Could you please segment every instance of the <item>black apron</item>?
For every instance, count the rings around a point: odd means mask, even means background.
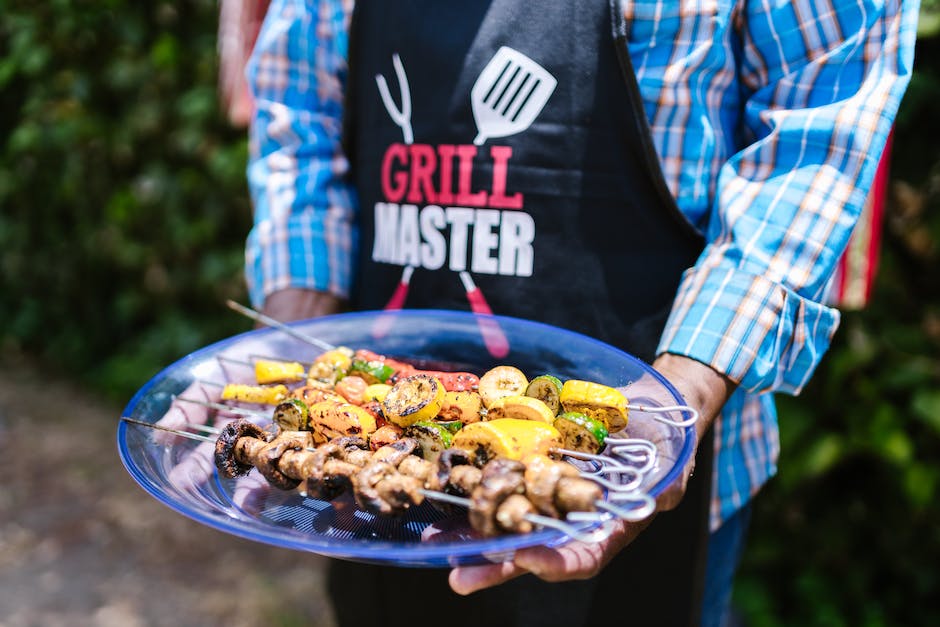
[[[664,182],[626,47],[627,31],[618,2],[570,2],[363,0],[357,4],[352,23],[344,139],[360,201],[361,251],[353,302],[357,309],[434,308],[482,311],[536,320],[585,333],[651,361],[683,270],[694,264],[703,240],[678,209]],[[390,569],[334,561],[331,586],[341,624],[414,624],[424,618],[435,624],[595,625],[608,604],[637,599],[621,611],[638,624],[688,625],[698,606],[696,584],[703,561],[710,460],[699,460],[696,478],[680,509],[662,516],[597,578],[584,582],[545,584],[530,576],[464,599],[450,593],[442,571]],[[490,353],[512,364],[511,347],[494,344]],[[422,591],[415,607],[408,599]]]

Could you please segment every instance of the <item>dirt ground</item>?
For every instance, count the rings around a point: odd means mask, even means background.
[[[326,558],[257,544],[205,527],[163,506],[142,490],[124,470],[117,452],[116,431],[121,408],[96,400],[72,384],[46,376],[16,357],[0,355],[0,540],[0,627],[167,626],[211,626],[302,625],[333,627],[335,623],[330,605],[323,595]]]

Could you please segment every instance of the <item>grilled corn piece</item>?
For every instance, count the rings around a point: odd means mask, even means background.
[[[221,394],[221,399],[225,400],[272,405],[276,405],[288,397],[288,389],[285,385],[281,384],[269,386],[230,383],[225,385]]]
[[[306,373],[306,369],[304,365],[298,362],[288,362],[258,359],[254,365],[255,375],[257,383],[262,385],[272,383],[295,382],[304,380]]]

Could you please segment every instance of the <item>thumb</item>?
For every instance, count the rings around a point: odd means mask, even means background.
[[[517,566],[511,561],[495,564],[458,567],[452,570],[449,576],[449,584],[453,591],[461,595],[467,595],[480,590],[501,584],[528,572],[524,569]]]

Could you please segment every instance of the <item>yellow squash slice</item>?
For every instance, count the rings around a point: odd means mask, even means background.
[[[561,404],[565,412],[578,412],[602,421],[610,433],[614,433],[626,427],[628,420],[627,398],[617,389],[601,384],[587,381],[571,379],[564,382],[560,397]]]
[[[454,435],[452,447],[468,451],[478,465],[496,457],[504,457],[515,460],[519,460],[532,453],[548,454],[551,450],[560,446],[561,438],[560,433],[552,425],[538,421],[509,418],[503,418],[495,420],[483,421],[466,425]]]
[[[365,402],[375,401],[382,402],[392,386],[384,383],[377,383],[366,386],[364,397]]]
[[[498,398],[487,410],[487,420],[506,418],[512,418],[538,421],[553,425],[555,414],[543,401],[533,397],[521,395]]]
[[[438,416],[438,420],[450,421],[457,420],[465,424],[481,421],[483,406],[481,396],[476,391],[464,390],[462,391],[446,391],[440,412]]]
[[[309,407],[309,429],[313,432],[315,443],[320,444],[337,437],[348,436],[358,436],[367,439],[377,428],[375,417],[371,413],[359,406],[348,403],[338,403],[331,401],[323,401]]]

